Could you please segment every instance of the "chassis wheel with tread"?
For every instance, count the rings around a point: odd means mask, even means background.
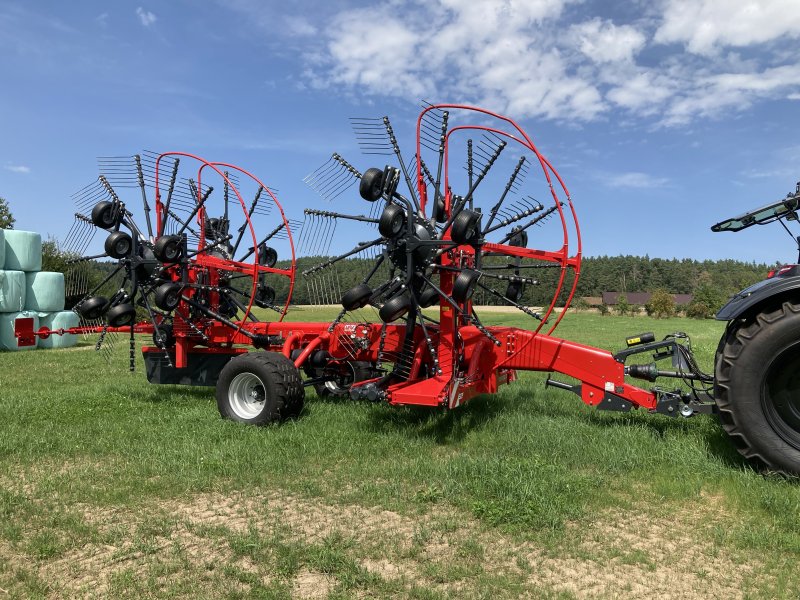
[[[721,342],[715,365],[715,395],[722,425],[742,455],[758,462],[769,470],[795,475],[800,474],[800,306],[786,302],[780,306],[761,313],[739,325],[730,326]]]
[[[216,388],[217,405],[221,416],[235,421],[257,425],[263,425],[298,416],[302,410],[304,401],[304,389],[299,372],[293,362],[280,353],[268,352],[249,352],[232,358],[220,373]]]

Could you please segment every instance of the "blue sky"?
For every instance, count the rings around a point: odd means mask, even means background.
[[[727,235],[710,233],[712,223],[784,196],[800,177],[800,4],[795,0],[669,0],[616,3],[565,0],[324,2],[258,2],[254,0],[143,2],[18,2],[2,0],[0,14],[0,195],[9,200],[19,227],[63,237],[73,219],[70,195],[97,177],[96,156],[139,153],[142,149],[187,151],[248,167],[275,188],[291,216],[300,219],[303,207],[325,204],[301,180],[336,149],[363,171],[377,161],[359,153],[347,117],[390,115],[408,154],[420,100],[474,103],[507,114],[519,121],[565,178],[578,210],[586,255],[648,254],[652,257],[730,258],[763,261],[794,261],[796,253],[788,236],[776,226]],[[342,212],[363,212],[355,192],[338,200]]]

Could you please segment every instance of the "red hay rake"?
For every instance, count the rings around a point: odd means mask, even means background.
[[[79,329],[32,332],[32,325],[19,322],[19,340],[62,333],[99,333],[98,349],[115,333],[129,333],[133,366],[135,334],[151,334],[154,342],[142,349],[150,382],[215,386],[222,416],[260,425],[300,414],[306,386],[314,386],[317,392],[392,404],[456,408],[478,394],[495,393],[499,385],[514,381],[518,370],[557,372],[579,380],[575,384],[549,380],[547,384],[576,393],[587,404],[612,411],[641,408],[673,416],[713,411],[709,390],[713,378],[700,372],[681,337],[630,340],[630,348],[617,354],[552,337],[575,293],[581,266],[581,237],[575,210],[564,180],[521,128],[509,118],[476,107],[445,104],[425,106],[416,123],[416,152],[410,163],[404,162],[389,119],[354,119],[353,126],[366,153],[391,155],[395,164],[360,172],[338,154],[306,179],[324,198],[335,198],[357,182],[370,215],[306,209],[299,255],[314,256],[305,270],[297,266],[291,223],[272,190],[250,173],[237,167],[178,152],[101,160],[101,178],[77,195],[76,228],[69,233],[75,269],[70,278],[76,312],[84,319]],[[299,272],[312,302],[339,301],[342,309],[333,322],[284,322]],[[106,231],[105,255],[117,261],[106,280],[87,290],[85,268],[92,257],[82,257],[98,230]],[[480,298],[516,309],[533,321],[530,329],[484,323],[472,306]],[[338,255],[330,251],[336,227],[356,224],[378,230],[374,238]],[[656,376],[677,377],[689,383],[692,391],[644,389],[626,383],[626,374],[653,381]],[[147,227],[141,228],[116,191],[121,187],[139,188]],[[673,360],[674,372],[624,364],[629,355],[644,352]],[[554,272],[551,300],[538,310],[530,307],[544,271]],[[342,289],[337,267],[359,265],[359,278]],[[534,232],[550,249],[528,247]],[[542,191],[547,202],[536,201],[527,189]],[[187,179],[178,170],[188,165],[196,167]],[[465,165],[453,158],[466,148]],[[150,199],[155,213],[155,228],[150,223]],[[538,229],[549,219],[554,227]]]

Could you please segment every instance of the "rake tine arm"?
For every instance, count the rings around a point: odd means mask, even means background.
[[[381,237],[369,242],[365,242],[350,251],[311,268],[301,273],[304,275],[309,275],[328,267],[333,264],[360,252],[368,248],[383,242],[385,238]]]

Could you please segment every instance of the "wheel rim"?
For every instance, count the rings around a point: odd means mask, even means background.
[[[265,386],[259,377],[251,373],[246,372],[236,375],[231,382],[228,393],[229,405],[236,416],[243,419],[251,419],[257,417],[264,409],[266,401],[265,390]]]
[[[800,344],[794,344],[779,353],[770,365],[765,376],[762,392],[762,404],[767,419],[771,426],[782,439],[795,448],[800,450]]]

